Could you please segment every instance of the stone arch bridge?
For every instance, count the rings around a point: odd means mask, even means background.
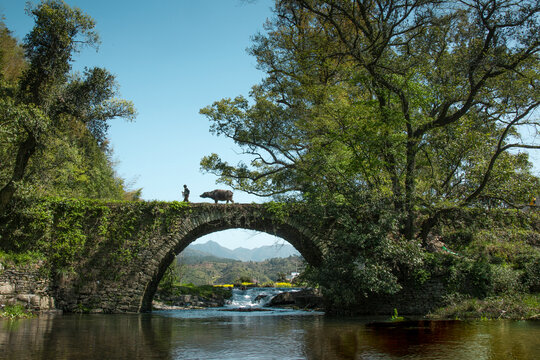
[[[267,204],[189,204],[176,202],[168,203],[159,202],[151,203],[140,202],[102,205],[99,209],[89,208],[82,212],[80,231],[86,235],[84,246],[70,265],[71,271],[58,271],[54,283],[56,306],[68,312],[81,311],[113,313],[118,312],[145,312],[151,310],[153,298],[160,280],[173,259],[192,242],[204,235],[228,229],[239,228],[261,231],[281,237],[297,249],[308,263],[315,266],[321,263],[322,257],[317,234],[313,234],[306,217],[300,211],[282,212],[279,206],[273,209]],[[62,222],[60,213],[59,218],[55,223]]]

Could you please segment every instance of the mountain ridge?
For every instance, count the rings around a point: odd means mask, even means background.
[[[290,244],[268,245],[252,249],[250,249],[239,247],[232,250],[220,245],[214,241],[210,240],[203,244],[192,244],[187,247],[186,250],[195,250],[213,256],[221,258],[238,260],[243,261],[263,261],[274,258],[286,258],[292,255],[300,256],[299,252]]]

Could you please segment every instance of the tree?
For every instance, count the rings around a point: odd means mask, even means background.
[[[448,206],[464,206],[489,201],[507,205],[523,202],[529,190],[538,190],[539,180],[531,174],[526,155],[512,150],[540,148],[538,144],[521,139],[520,128],[531,128],[537,135],[540,123],[536,110],[540,104],[538,62],[539,1],[484,0],[444,1],[368,0],[362,1],[278,0],[275,7],[276,18],[267,26],[267,34],[255,36],[252,51],[267,76],[250,94],[252,101],[240,97],[222,100],[201,110],[213,123],[211,130],[216,134],[231,138],[253,158],[250,164],[230,165],[214,153],[201,161],[202,168],[220,175],[220,180],[236,188],[264,196],[295,192],[305,199],[314,198],[352,203],[359,192],[390,199],[395,209],[405,214],[400,231],[410,240],[417,234],[415,210],[420,206],[433,214],[423,225],[422,237],[428,232],[441,210]],[[512,175],[523,180],[520,186],[508,187]]]
[[[286,282],[287,280],[287,274],[283,272],[278,272],[276,275],[276,282]]]
[[[58,139],[60,134],[88,129],[99,145],[104,143],[108,120],[118,117],[132,119],[136,113],[132,104],[124,100],[115,99],[116,85],[113,76],[104,69],[96,68],[87,70],[83,77],[70,75],[72,56],[83,46],[95,46],[99,39],[94,30],[94,21],[77,8],[71,8],[62,1],[56,0],[42,1],[37,7],[28,7],[27,12],[35,18],[35,26],[23,41],[27,65],[18,82],[18,86],[2,89],[5,95],[0,103],[0,119],[3,131],[10,136],[2,137],[6,147],[14,155],[6,160],[6,169],[2,173],[2,186],[0,190],[0,212],[5,210],[26,174],[31,160],[37,151],[50,146],[54,138]]]
[[[8,82],[15,82],[19,77],[25,67],[24,52],[21,46],[20,46],[2,21],[0,21],[0,77]]]

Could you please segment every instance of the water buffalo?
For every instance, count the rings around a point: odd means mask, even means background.
[[[220,201],[226,201],[228,205],[229,201],[231,201],[231,203],[235,203],[232,199],[233,195],[232,191],[228,190],[214,190],[209,192],[205,192],[199,197],[204,198],[210,198],[214,200],[216,204]]]

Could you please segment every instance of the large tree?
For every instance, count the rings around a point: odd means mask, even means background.
[[[79,9],[70,7],[61,0],[48,0],[26,10],[34,17],[35,25],[31,32],[25,37],[23,46],[27,65],[15,86],[13,83],[2,82],[2,97],[0,101],[0,118],[3,162],[0,181],[0,212],[6,208],[28,173],[28,168],[35,153],[55,145],[65,151],[74,138],[85,139],[89,142],[87,149],[104,144],[108,120],[118,117],[132,119],[135,113],[133,106],[130,102],[115,98],[117,87],[113,76],[107,70],[99,68],[89,69],[82,75],[74,75],[70,74],[73,55],[83,46],[96,46],[99,38],[94,30],[94,21]],[[42,169],[49,164],[35,162],[33,169]],[[59,139],[66,136],[72,139],[59,145]],[[40,172],[37,177],[44,175]]]
[[[536,111],[539,105],[539,2],[535,0],[465,0],[461,1],[357,0],[277,0],[274,20],[268,24],[266,34],[256,36],[251,51],[268,77],[251,91],[251,101],[243,97],[222,100],[200,111],[213,121],[212,132],[232,139],[254,158],[249,164],[230,165],[214,153],[201,161],[203,169],[219,174],[221,181],[240,189],[260,195],[271,195],[294,192],[304,197],[323,197],[332,201],[352,201],[359,192],[390,198],[395,209],[405,213],[401,231],[410,240],[415,234],[415,211],[418,206],[432,210],[433,216],[424,224],[427,231],[442,207],[477,203],[513,205],[525,203],[539,188],[538,178],[532,176],[526,154],[511,150],[540,148],[533,140],[521,136],[521,128],[538,134],[540,122]]]

